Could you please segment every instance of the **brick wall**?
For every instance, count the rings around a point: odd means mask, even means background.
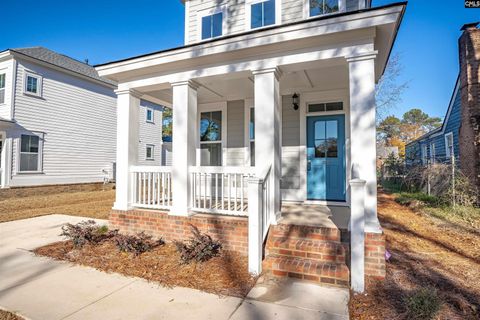
[[[382,279],[385,278],[386,271],[385,254],[385,234],[369,233],[365,233],[365,272],[366,276],[369,276]]]
[[[460,146],[459,151],[461,171],[469,177],[472,184],[480,188],[480,86],[479,82],[480,74],[480,30],[473,25],[463,27],[464,31],[459,40],[460,76],[460,81],[461,85],[460,90],[462,104],[461,121],[461,125],[459,135],[459,140]]]
[[[171,216],[164,212],[151,210],[143,210],[121,211],[112,210],[109,219],[111,228],[119,229],[122,233],[134,233],[142,231],[157,237],[161,237],[165,240],[169,241],[176,240],[184,240],[191,237],[191,229],[190,224],[195,226],[202,232],[206,232],[214,239],[221,241],[224,249],[236,251],[247,256],[248,250],[248,220],[244,217],[216,216],[199,214],[188,217]]]
[[[0,189],[0,199],[17,198],[40,195],[48,195],[61,193],[76,192],[96,191],[103,190],[110,190],[114,188],[114,184],[92,183],[87,184],[79,184],[57,185],[40,186],[20,187],[16,187],[5,189]]]

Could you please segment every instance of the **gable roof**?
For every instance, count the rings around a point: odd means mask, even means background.
[[[454,103],[460,87],[460,74],[457,78],[454,89],[449,104],[446,115],[441,126],[433,130],[406,144],[406,146],[420,141],[431,136],[438,135],[444,133],[446,125],[447,125]]]
[[[30,57],[67,70],[113,86],[116,86],[116,83],[108,79],[100,77],[98,73],[94,67],[65,55],[61,54],[40,46],[33,47],[10,49],[6,50],[16,53]]]

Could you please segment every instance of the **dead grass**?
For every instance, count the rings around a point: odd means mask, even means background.
[[[23,320],[25,319],[21,317],[11,312],[10,312],[3,310],[0,309],[0,320]]]
[[[180,256],[176,250],[175,245],[171,243],[157,247],[136,257],[132,254],[120,252],[112,241],[106,241],[97,245],[86,245],[80,249],[74,249],[71,241],[53,243],[35,250],[35,254],[49,257],[95,268],[102,271],[119,273],[128,276],[140,277],[160,284],[167,287],[179,286],[192,288],[221,295],[245,297],[255,283],[256,279],[248,273],[247,264],[247,258],[235,252],[222,251],[220,255],[202,263],[193,262],[189,264],[182,264]]]
[[[437,315],[437,319],[480,319],[480,234],[475,230],[427,215],[418,213],[395,202],[394,196],[385,194],[379,193],[379,216],[387,238],[387,248],[392,254],[392,258],[387,264],[387,275],[385,281],[378,281],[370,279],[367,284],[367,295],[354,295],[350,302],[351,319],[407,319],[404,298],[417,289],[425,287],[431,287],[436,289],[442,302],[442,307]]]
[[[105,191],[97,191],[75,192],[62,193],[46,195],[40,195],[18,198],[10,198],[0,202],[0,222],[10,221],[51,214],[65,214],[69,215],[103,219],[107,219],[113,204],[115,194],[115,190],[107,190]]]

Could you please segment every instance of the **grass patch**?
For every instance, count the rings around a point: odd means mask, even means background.
[[[421,204],[425,206],[436,207],[440,206],[442,202],[441,201],[438,197],[428,195],[424,193],[418,192],[410,193],[412,192],[401,192],[397,194],[396,195],[396,200],[399,204],[406,205],[410,205],[416,202],[420,202]]]

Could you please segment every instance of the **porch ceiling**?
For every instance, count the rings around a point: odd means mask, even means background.
[[[293,94],[293,92],[298,92],[321,91],[343,89],[348,87],[348,67],[344,60],[338,59],[331,59],[329,60],[295,64],[284,66],[281,69],[283,74],[280,80],[281,95]],[[253,76],[249,73],[243,73],[240,77],[238,73],[231,76],[225,75],[213,77],[208,77],[196,79],[196,81],[200,86],[198,90],[198,99],[199,103],[208,103],[228,100],[228,101],[253,98],[254,88],[254,81]],[[163,89],[147,88],[139,91],[145,94],[156,99],[163,101],[169,106],[172,102],[172,92],[171,88]]]

